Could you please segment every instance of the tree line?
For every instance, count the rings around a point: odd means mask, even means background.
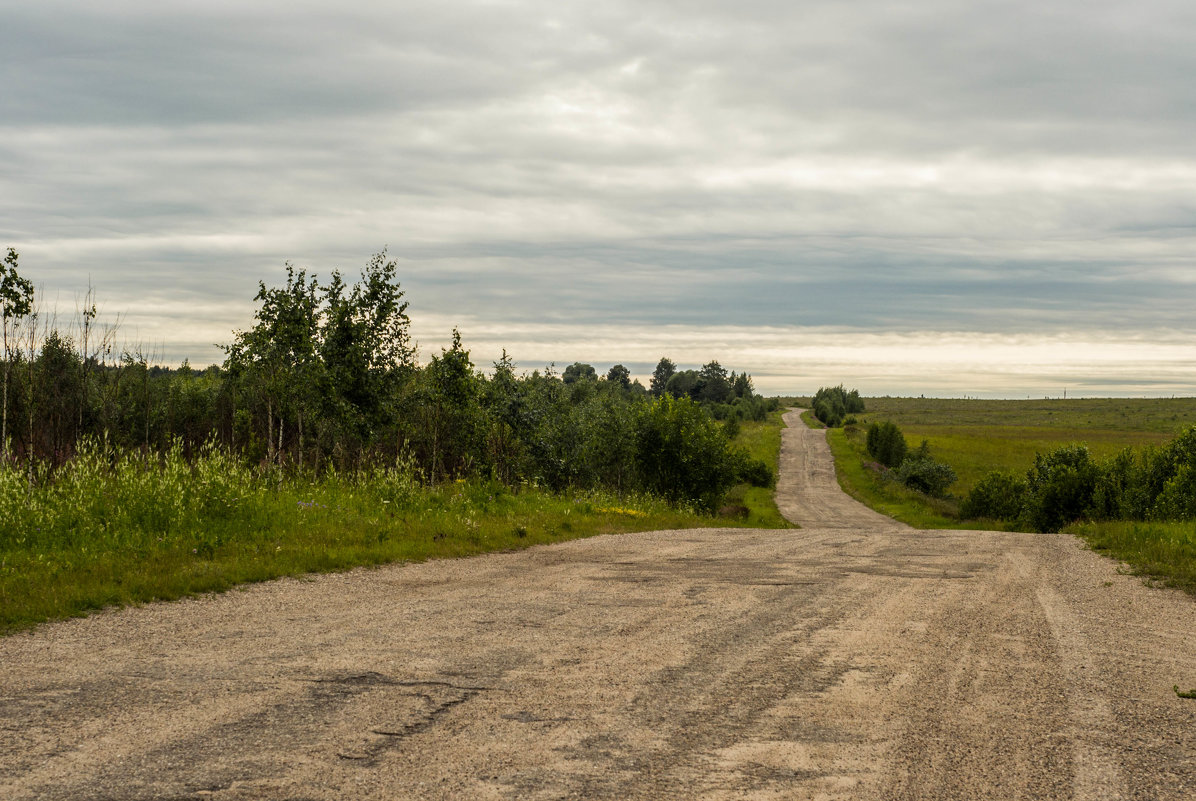
[[[69,460],[83,438],[104,438],[117,448],[155,454],[179,446],[188,455],[213,442],[264,468],[304,471],[347,470],[403,460],[429,482],[468,476],[488,477],[515,486],[525,482],[553,490],[604,486],[620,491],[646,491],[714,510],[726,489],[743,479],[770,482],[768,470],[729,444],[739,420],[762,418],[775,404],[755,394],[749,375],[727,371],[714,360],[698,370],[681,370],[663,357],[646,389],[620,364],[601,377],[592,366],[576,362],[558,374],[552,366],[520,374],[506,351],[487,374],[478,369],[455,329],[451,344],[421,364],[410,334],[410,321],[395,262],[383,252],[372,256],[356,281],[334,272],[326,282],[288,264],[282,286],[259,285],[253,326],[234,334],[223,363],[201,370],[156,366],[152,352],[116,347],[116,327],[98,321],[91,291],[74,326],[66,331],[39,316],[30,283],[18,274],[18,255],[10,248],[0,280],[4,330],[3,458],[54,465]]]

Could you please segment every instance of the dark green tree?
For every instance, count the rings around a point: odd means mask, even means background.
[[[696,370],[687,370],[674,373],[669,379],[665,388],[665,393],[676,398],[687,397],[697,400],[696,394],[698,389],[699,375]]]
[[[595,369],[592,365],[576,362],[566,367],[562,375],[562,379],[565,384],[570,385],[582,381],[596,381],[598,377]]]
[[[317,280],[313,277],[309,282],[305,271],[296,272],[288,262],[286,286],[268,289],[262,281],[255,299],[260,304],[255,316],[257,322],[251,331],[238,333],[232,345],[226,347],[226,368],[265,408],[265,436],[268,458],[274,462],[281,458],[286,417],[290,417],[296,423],[299,458],[302,462],[302,444],[305,413],[310,409],[310,389],[320,384],[323,370],[317,352],[320,317]]]
[[[711,403],[725,403],[730,399],[731,391],[731,386],[726,369],[721,366],[718,361],[711,361],[702,367],[699,373],[699,378],[696,390],[699,400]]]
[[[652,396],[656,397],[660,397],[666,393],[669,381],[676,372],[676,365],[668,358],[662,357],[658,363],[654,371],[650,382],[649,391]]]
[[[734,398],[739,398],[750,399],[755,395],[751,376],[745,373],[740,373],[738,376],[732,373],[731,384],[731,393]]]
[[[675,502],[689,502],[706,511],[714,512],[727,491],[737,480],[737,458],[732,452],[720,426],[707,415],[700,405],[691,399],[667,395],[644,405],[637,426],[637,449],[639,466],[646,488]]]
[[[326,378],[324,389],[324,416],[333,426],[332,437],[343,443],[352,438],[360,448],[374,443],[396,418],[401,387],[412,375],[415,353],[410,337],[407,307],[396,275],[397,265],[383,252],[373,255],[362,274],[361,281],[349,287],[337,271],[323,293],[324,310],[319,351]]]
[[[879,422],[869,425],[866,437],[866,451],[881,464],[890,468],[897,468],[906,457],[908,448],[904,435],[896,424],[890,421]]]
[[[616,364],[610,368],[605,379],[625,390],[629,389],[631,385],[630,370],[621,364]]]
[[[3,395],[0,414],[0,458],[7,458],[8,444],[8,410],[9,406],[8,391],[12,367],[14,363],[15,347],[21,323],[31,315],[34,295],[32,283],[17,273],[19,254],[10,246],[0,268],[0,313],[3,325]]]
[[[481,450],[482,430],[480,377],[475,373],[469,351],[463,347],[459,331],[454,329],[451,347],[432,359],[423,372],[420,405],[424,421],[424,443],[429,473],[434,480],[470,472]]]

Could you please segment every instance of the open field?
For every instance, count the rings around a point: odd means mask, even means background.
[[[1086,443],[1095,458],[1105,458],[1125,448],[1165,444],[1183,426],[1196,422],[1196,398],[1158,399],[982,400],[896,398],[869,398],[861,421],[890,420],[899,425],[912,447],[927,439],[937,460],[950,464],[960,479],[951,489],[956,496],[963,497],[979,479],[993,469],[1027,470],[1033,464],[1035,454],[1071,443]]]

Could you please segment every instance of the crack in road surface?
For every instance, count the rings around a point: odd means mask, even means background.
[[[1196,798],[1196,702],[1176,697],[1171,686],[1196,684],[1196,604],[1176,591],[1149,589],[1064,535],[912,530],[860,505],[839,491],[823,432],[807,430],[792,411],[784,434],[777,505],[801,530],[706,529],[598,537],[519,552],[265,583],[222,595],[106,612],[0,640],[0,799],[479,799],[642,798],[759,799]]]

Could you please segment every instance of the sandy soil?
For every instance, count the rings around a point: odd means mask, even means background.
[[[0,640],[0,799],[644,798],[751,799],[1196,798],[1196,701],[1176,698],[1171,685],[1196,686],[1196,602],[1174,591],[1150,589],[1066,536],[914,531],[864,509],[838,491],[822,432],[808,431],[791,413],[784,440],[780,506],[803,530],[702,530],[603,537],[516,553],[262,584],[220,596],[104,613]]]

